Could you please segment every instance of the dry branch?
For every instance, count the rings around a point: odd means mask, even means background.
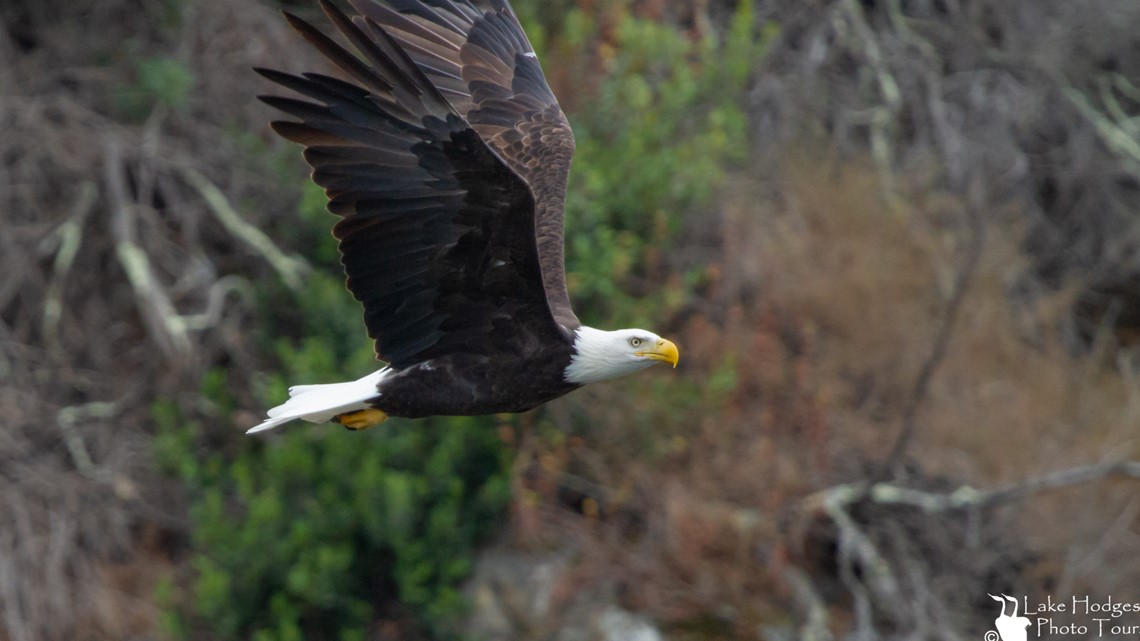
[[[834,638],[828,626],[829,619],[826,604],[812,585],[810,578],[802,571],[794,567],[786,567],[783,574],[784,581],[790,586],[795,600],[801,612],[801,618],[803,622],[797,630],[801,641],[830,641]]]
[[[44,302],[42,322],[42,332],[50,352],[60,356],[58,346],[58,326],[63,310],[63,292],[64,282],[74,262],[82,241],[84,223],[96,204],[98,192],[93,182],[88,180],[81,183],[78,194],[70,215],[48,238],[58,246],[53,263],[52,276],[44,295]]]
[[[905,506],[919,509],[926,513],[935,513],[960,510],[978,510],[1027,498],[1042,492],[1071,487],[1115,477],[1140,479],[1140,461],[1118,461],[1076,467],[1054,472],[990,490],[980,490],[966,484],[949,493],[930,492],[892,483],[861,481],[834,486],[811,494],[801,502],[809,510],[831,514],[848,509],[851,505],[864,501],[885,505]]]
[[[209,206],[210,210],[226,230],[255,250],[276,270],[285,284],[293,290],[301,289],[304,277],[310,270],[308,264],[301,258],[283,253],[268,236],[252,225],[246,222],[230,203],[221,190],[202,174],[189,165],[180,167],[182,174],[189,184],[197,190]]]
[[[62,408],[57,415],[57,424],[61,431],[65,445],[77,470],[86,477],[103,483],[110,479],[110,475],[107,471],[96,466],[91,456],[80,431],[81,422],[90,419],[112,419],[120,412],[120,402],[93,402],[82,405]]]
[[[805,497],[800,504],[804,514],[825,515],[836,529],[838,577],[853,599],[855,638],[879,639],[875,622],[879,616],[890,620],[895,629],[911,631],[918,638],[957,638],[946,604],[928,588],[934,574],[914,546],[914,531],[940,530],[942,526],[935,523],[917,526],[912,518],[910,529],[901,525],[903,512],[878,513],[878,520],[868,520],[866,506],[906,508],[912,515],[918,509],[924,522],[936,515],[965,511],[974,518],[985,509],[1026,499],[1043,492],[1095,482],[1115,477],[1140,479],[1140,461],[1117,461],[1069,468],[990,490],[980,490],[965,484],[950,492],[934,492],[886,482],[862,481],[833,486]],[[794,574],[786,577],[798,600],[810,606],[810,595]],[[819,613],[807,608],[807,625],[817,629]]]
[[[1136,129],[1137,117],[1128,117],[1111,94],[1111,89],[1102,86],[1101,96],[1105,99],[1109,113],[1116,113],[1115,117],[1100,111],[1085,94],[1072,86],[1066,85],[1061,89],[1069,101],[1093,126],[1107,146],[1127,161],[1134,173],[1140,174],[1140,137]],[[1131,86],[1125,78],[1123,86]]]
[[[967,205],[967,223],[970,235],[966,256],[957,272],[948,303],[939,321],[931,351],[923,363],[904,406],[900,430],[879,473],[879,479],[888,477],[902,460],[916,432],[918,413],[927,396],[931,380],[945,357],[970,284],[978,268],[985,242],[985,223],[973,205]]]
[[[116,241],[115,251],[134,291],[138,309],[149,332],[168,358],[172,360],[189,355],[191,344],[185,325],[178,320],[178,314],[165,291],[154,274],[147,254],[136,241],[134,206],[128,196],[128,189],[123,167],[123,160],[116,141],[110,140],[105,144],[104,157],[104,181],[112,217],[112,228]]]

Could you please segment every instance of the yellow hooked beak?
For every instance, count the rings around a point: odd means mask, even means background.
[[[666,339],[659,339],[654,347],[648,350],[635,352],[635,355],[641,357],[653,360],[671,363],[675,369],[679,360],[679,352],[677,346],[672,342]]]

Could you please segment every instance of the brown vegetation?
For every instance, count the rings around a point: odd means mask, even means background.
[[[1038,496],[1045,488],[1021,484],[1040,477],[1063,488],[1137,470],[1096,466],[1133,457],[1129,428],[1139,420],[1132,382],[1091,353],[1073,354],[1060,341],[1073,294],[1067,289],[1018,306],[1010,303],[1008,283],[1027,264],[1015,244],[1017,235],[994,225],[980,254],[970,253],[973,232],[945,224],[962,217],[965,205],[950,195],[907,196],[886,204],[869,164],[791,157],[780,172],[779,194],[762,195],[745,179],[725,208],[725,255],[709,267],[717,274],[756,260],[762,298],[747,296],[758,284],[722,276],[706,295],[711,314],[692,318],[681,330],[688,368],[708,368],[728,355],[735,359],[736,386],[723,409],[695,412],[671,442],[675,448],[650,469],[627,464],[642,454],[619,436],[591,431],[578,443],[561,468],[580,474],[585,463],[613,501],[608,518],[578,530],[571,542],[608,553],[582,561],[586,581],[614,583],[630,604],[686,631],[701,621],[737,638],[762,638],[787,625],[788,611],[801,611],[801,625],[842,635],[860,628],[899,633],[919,629],[938,639],[988,629],[986,590],[1018,594],[1125,593],[1139,578],[1133,564],[1076,565],[1076,550],[1106,546],[1116,558],[1134,553],[1133,522],[1119,523],[1106,540],[1104,530],[1119,514],[1131,515],[1132,498],[1118,485],[1104,484]],[[946,349],[914,414],[914,439],[893,468],[884,471],[947,313],[959,272],[972,270]],[[590,407],[620,406],[627,390],[586,390]],[[1008,489],[987,497],[954,491],[971,487]],[[1050,478],[1053,471],[1091,465],[1077,476]],[[880,577],[868,579],[869,565],[881,559]],[[888,480],[872,490],[862,483]],[[1081,512],[1080,526],[1066,514]]]
[[[273,273],[254,248],[220,222],[195,177],[214,182],[231,202],[260,203],[241,212],[248,226],[285,208],[263,167],[234,167],[233,137],[222,135],[226,127],[251,132],[253,140],[270,140],[263,129],[268,114],[251,99],[251,64],[280,60],[286,33],[270,8],[249,3],[195,2],[184,19],[171,20],[160,3],[108,2],[82,7],[60,2],[14,2],[0,6],[0,151],[0,207],[4,230],[0,235],[0,413],[0,514],[0,637],[16,640],[75,638],[82,629],[89,638],[124,638],[154,629],[153,580],[170,559],[153,564],[185,531],[186,516],[171,482],[155,472],[150,449],[150,403],[195,387],[204,367],[224,361],[248,372],[252,368],[241,334],[248,317],[247,280]],[[163,60],[178,61],[168,68],[193,70],[189,85],[180,89],[177,77],[144,90],[139,75],[160,69]],[[243,279],[225,278],[237,260],[243,264]]]

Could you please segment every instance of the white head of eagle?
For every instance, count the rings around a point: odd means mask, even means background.
[[[575,331],[574,347],[576,352],[565,371],[565,380],[575,384],[584,384],[606,380],[630,374],[660,362],[671,363],[675,368],[678,361],[678,350],[674,343],[647,330],[639,329],[624,329],[613,331],[601,330],[586,326],[580,326]]]

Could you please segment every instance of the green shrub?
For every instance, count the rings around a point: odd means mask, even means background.
[[[188,103],[195,80],[193,73],[183,62],[172,58],[153,57],[140,59],[136,64],[133,83],[116,87],[113,93],[114,106],[122,118],[129,121],[139,121],[145,118],[158,104],[176,110],[184,108]]]
[[[345,434],[341,429],[299,427],[268,443],[250,440],[237,455],[206,454],[195,460],[174,453],[186,451],[197,426],[187,427],[168,406],[159,405],[155,412],[160,428],[156,445],[160,464],[186,481],[192,493],[192,565],[197,577],[186,596],[192,611],[179,623],[181,628],[200,631],[211,638],[296,639],[363,639],[377,603],[398,601],[435,637],[446,637],[453,617],[463,608],[455,585],[469,573],[475,544],[491,533],[509,493],[509,457],[501,446],[493,419],[445,418],[400,425],[397,421],[363,434]]]
[[[578,145],[567,203],[567,272],[576,301],[587,322],[619,318],[630,324],[646,325],[661,317],[669,303],[685,297],[671,295],[661,282],[651,284],[656,296],[639,297],[621,288],[644,278],[652,260],[675,243],[687,214],[710,204],[729,164],[745,159],[746,119],[740,104],[752,71],[762,58],[771,34],[755,35],[753,3],[740,2],[724,43],[711,36],[695,42],[673,27],[624,13],[614,29],[617,50],[597,96],[585,109],[570,114]],[[593,29],[589,17],[577,11],[565,20],[575,32]]]

